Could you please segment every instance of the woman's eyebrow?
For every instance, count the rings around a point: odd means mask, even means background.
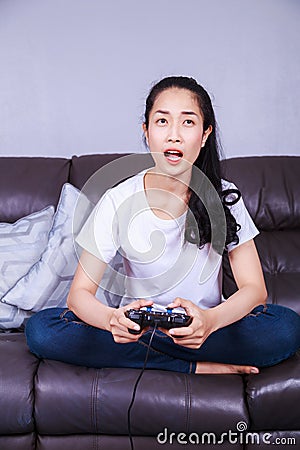
[[[158,110],[153,113],[156,114],[158,113],[159,114],[170,114],[170,112],[168,111],[162,110]]]
[[[187,115],[198,116],[198,114],[197,114],[193,111],[182,111],[181,114],[183,115]],[[162,114],[166,115],[171,113],[170,112],[166,110],[158,110],[153,114]]]
[[[193,111],[182,111],[181,114],[183,115],[187,115],[198,116],[198,114],[197,114]]]

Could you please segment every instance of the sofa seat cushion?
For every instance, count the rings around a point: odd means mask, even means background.
[[[270,445],[274,445],[277,450],[282,450],[295,449],[300,447],[296,445],[300,442],[300,432],[295,430],[296,431],[289,431],[267,430],[252,432],[245,435],[244,440],[245,445],[243,450],[267,450],[271,448]]]
[[[97,434],[93,435],[82,435],[64,436],[38,436],[38,443],[37,450],[124,450],[131,450],[129,436],[117,436]],[[223,442],[221,447],[218,443],[215,445],[205,437],[204,443],[199,445],[192,443],[182,444],[181,439],[185,439],[181,436],[178,442],[173,435],[166,443],[159,443],[155,436],[135,436],[133,439],[135,450],[196,450],[201,448],[201,450],[211,450],[220,448],[220,450],[243,450],[243,445],[238,442]],[[5,450],[19,450],[19,448],[10,447]]]
[[[127,412],[132,396],[133,388],[140,371],[136,369],[94,369],[75,366],[55,361],[45,360],[40,363],[36,381],[36,426],[39,434],[48,435],[87,433],[94,434],[99,433],[111,435],[127,435]],[[146,370],[139,383],[131,415],[132,435],[141,435],[156,436],[167,428],[169,432],[202,433],[212,431],[220,433],[236,429],[237,422],[244,421],[249,427],[249,419],[244,399],[243,378],[238,375],[189,375],[156,370]]]
[[[0,409],[1,413],[0,428],[0,435],[22,434],[32,432],[34,429],[33,413],[34,397],[33,389],[34,375],[38,367],[39,360],[29,352],[23,333],[4,333],[0,335]]]
[[[21,434],[11,435],[1,435],[0,438],[0,449],[3,450],[35,450],[36,446],[35,448],[36,437],[34,432],[31,433],[22,435]]]
[[[275,366],[262,369],[258,376],[249,376],[246,390],[248,398],[249,412],[251,419],[253,430],[299,430],[300,424],[300,405],[299,401],[300,379],[300,352],[285,361]]]

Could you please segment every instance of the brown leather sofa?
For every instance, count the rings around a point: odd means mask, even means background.
[[[174,373],[155,370],[146,370],[139,385],[132,413],[132,431],[136,450],[210,448],[265,449],[272,443],[281,448],[291,445],[296,449],[300,447],[300,354],[296,355],[276,366],[262,369],[260,375],[201,375]],[[50,360],[39,360],[29,352],[22,331],[0,334],[0,450],[92,450],[101,449],[124,450],[130,449],[127,424],[127,410],[139,370],[106,368],[100,370],[74,366]],[[227,178],[235,182],[242,192],[245,203],[261,232],[256,241],[262,263],[269,295],[268,302],[279,303],[300,312],[300,157],[284,156],[231,158],[223,163]],[[67,181],[80,188],[94,171],[120,155],[102,154],[68,158],[0,157],[0,222],[11,222],[51,204],[56,205],[62,185]],[[227,296],[236,289],[227,261],[224,259],[224,295]],[[137,163],[136,170],[142,170],[145,161],[142,157]]]

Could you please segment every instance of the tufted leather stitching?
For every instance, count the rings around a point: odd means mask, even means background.
[[[97,396],[99,380],[99,370],[95,370],[91,388],[91,400],[90,404],[91,422],[92,429],[97,433],[99,432],[98,427],[97,406]]]
[[[188,377],[186,373],[184,377],[185,391],[185,428],[187,435],[189,432],[190,428],[190,424],[191,404],[191,388],[189,376]]]

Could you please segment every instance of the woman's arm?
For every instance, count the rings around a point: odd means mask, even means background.
[[[133,342],[138,340],[142,333],[146,332],[146,328],[136,335],[128,332],[128,327],[136,331],[140,330],[139,326],[125,316],[126,309],[133,308],[139,308],[143,306],[147,306],[153,304],[152,300],[137,300],[126,306],[117,309],[102,304],[95,296],[97,290],[106,268],[107,264],[95,257],[87,251],[83,251],[70,290],[67,301],[68,308],[74,312],[78,317],[86,323],[95,327],[111,332],[115,341],[121,343]]]
[[[109,324],[113,310],[113,309],[103,304],[96,299],[95,295],[106,268],[107,264],[86,251],[83,251],[73,280],[67,300],[67,307],[71,310],[82,320],[88,324],[102,329],[109,330]]]
[[[261,304],[265,304],[268,295],[265,284],[261,264],[253,239],[237,247],[229,253],[229,259],[234,278],[238,287],[238,291],[233,294],[223,303],[207,311],[211,314],[216,329],[223,327],[237,321],[249,313],[252,309]]]
[[[245,316],[255,307],[266,302],[267,294],[262,270],[258,254],[253,239],[239,246],[229,253],[229,258],[234,277],[238,287],[238,291],[233,294],[224,302],[210,309],[204,310],[200,308],[188,300],[178,298],[172,303],[172,307],[177,306],[181,306],[185,308],[188,314],[193,317],[193,321],[189,327],[170,330],[170,334],[173,338],[175,343],[192,348],[199,348],[205,340],[210,334],[218,329],[237,321]],[[176,339],[177,335],[180,339]]]

